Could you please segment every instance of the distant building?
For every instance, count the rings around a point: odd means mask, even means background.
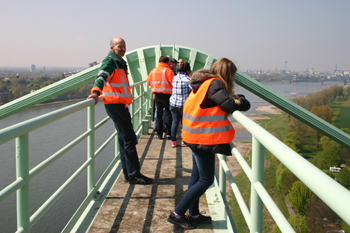
[[[99,63],[96,62],[98,61],[93,61],[95,62],[89,63],[89,67],[92,67],[99,64]]]
[[[31,72],[36,72],[36,67],[33,63],[31,66]]]

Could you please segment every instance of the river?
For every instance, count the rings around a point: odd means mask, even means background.
[[[30,159],[29,163],[30,169],[34,167],[47,158],[81,134],[86,130],[87,110],[81,110],[65,118],[50,124],[34,131],[29,134],[29,149]],[[31,185],[30,194],[30,213],[33,214],[37,209],[49,196],[53,194],[60,185],[86,160],[86,140],[59,159],[51,166],[30,181]],[[52,208],[31,228],[31,232],[60,232],[79,206],[86,195],[87,191],[86,182],[86,175],[82,175],[74,183]],[[326,86],[318,83],[295,82],[297,83],[271,83],[265,84],[267,87],[288,98],[294,97],[290,93],[297,93],[298,96],[316,92],[328,88],[333,85],[342,85],[342,82],[325,82]],[[15,180],[16,175],[15,156],[15,142],[13,140],[0,146],[0,190],[1,190]],[[0,204],[0,233],[16,232],[16,198],[13,194],[10,198]],[[67,104],[38,107],[28,109],[4,119],[0,120],[0,129],[10,126],[61,108],[67,106]],[[99,156],[96,161],[96,181],[110,162],[114,155],[114,146],[112,142]],[[247,113],[252,114],[266,113],[254,110],[257,106],[271,105],[255,95],[236,85],[236,94],[244,94],[251,103],[252,107]],[[113,122],[109,121],[106,125],[96,132],[96,149],[114,130]],[[96,105],[96,113],[95,117],[96,123],[107,116],[102,103]],[[236,135],[235,141],[244,141],[251,140],[250,133],[241,133]]]

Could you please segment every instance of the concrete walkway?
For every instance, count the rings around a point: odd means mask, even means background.
[[[192,163],[192,159],[191,150],[183,144],[176,148],[171,148],[171,140],[164,139],[160,140],[156,138],[156,134],[150,128],[149,135],[142,135],[137,146],[141,165],[141,171],[145,176],[154,177],[154,183],[151,185],[130,185],[123,181],[123,175],[120,176],[104,202],[88,232],[95,233],[109,232],[113,233],[118,232],[141,232],[145,233],[150,232],[196,232],[206,233],[213,232],[212,228],[212,224],[205,224],[200,226],[195,229],[185,231],[181,228],[170,223],[166,220],[170,213],[180,201],[186,191],[191,173]],[[200,210],[205,212],[209,215],[208,205],[204,194],[200,200]]]

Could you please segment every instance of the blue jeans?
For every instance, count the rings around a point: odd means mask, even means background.
[[[176,135],[177,135],[178,127],[180,123],[181,121],[182,123],[183,109],[184,108],[179,108],[172,106],[170,106],[170,108],[172,116],[172,120],[173,120],[171,128],[171,139],[174,143],[177,140]]]
[[[106,111],[109,116],[113,121],[118,134],[118,138],[120,151],[120,155],[124,176],[126,179],[129,176],[140,175],[140,167],[139,160],[136,148],[137,140],[131,121],[131,118],[128,107],[127,109],[124,104],[121,104],[116,107],[111,108],[105,107]]]
[[[193,165],[192,172],[188,187],[188,190],[178,205],[175,209],[175,212],[180,215],[184,215],[187,210],[189,210],[189,214],[193,216],[199,214],[199,199],[213,182],[214,181],[215,165],[215,154],[206,152],[201,150],[196,150],[192,149],[192,155]]]

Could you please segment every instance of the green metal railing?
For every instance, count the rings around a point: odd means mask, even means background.
[[[17,170],[16,180],[0,191],[0,202],[4,201],[11,195],[17,192],[17,232],[30,232],[30,228],[42,217],[76,179],[82,174],[84,170],[87,170],[87,196],[80,208],[82,208],[94,198],[98,198],[100,187],[112,169],[120,161],[117,139],[117,132],[114,132],[95,152],[95,132],[111,118],[107,117],[95,125],[95,102],[92,98],[49,113],[0,130],[0,144],[16,139],[16,172]],[[35,167],[29,171],[29,134],[30,132],[74,113],[87,107],[87,130],[75,139]],[[45,170],[66,153],[87,138],[88,147],[87,154],[87,159],[62,186],[59,187],[50,198],[45,201],[35,212],[32,216],[30,216],[29,205],[29,197],[30,180]],[[145,81],[130,86],[135,97],[135,89],[139,89],[138,92],[142,94],[135,98],[130,106],[131,110],[131,115],[137,136],[144,132],[148,132],[151,116],[147,115],[151,108],[151,99],[148,93],[144,91],[144,87]],[[95,183],[95,160],[101,151],[115,138],[116,146],[116,155],[97,183]],[[78,213],[82,212],[83,209],[81,209]]]
[[[263,204],[265,205],[281,231],[282,232],[295,232],[272,198],[264,187],[264,158],[265,148],[269,151],[322,200],[339,216],[348,224],[350,224],[350,191],[345,188],[316,167],[290,148],[276,138],[267,131],[244,115],[240,111],[235,111],[232,115],[240,124],[252,134],[252,164],[250,168],[246,161],[234,145],[232,151],[237,160],[251,183],[250,212],[226,163],[226,156],[222,155],[218,155],[220,163],[219,166],[219,185],[224,201],[226,194],[226,177],[230,180],[230,185],[250,231],[251,232],[263,232]],[[231,219],[231,226],[227,227],[237,233],[234,223]],[[226,214],[232,218],[230,210]]]

